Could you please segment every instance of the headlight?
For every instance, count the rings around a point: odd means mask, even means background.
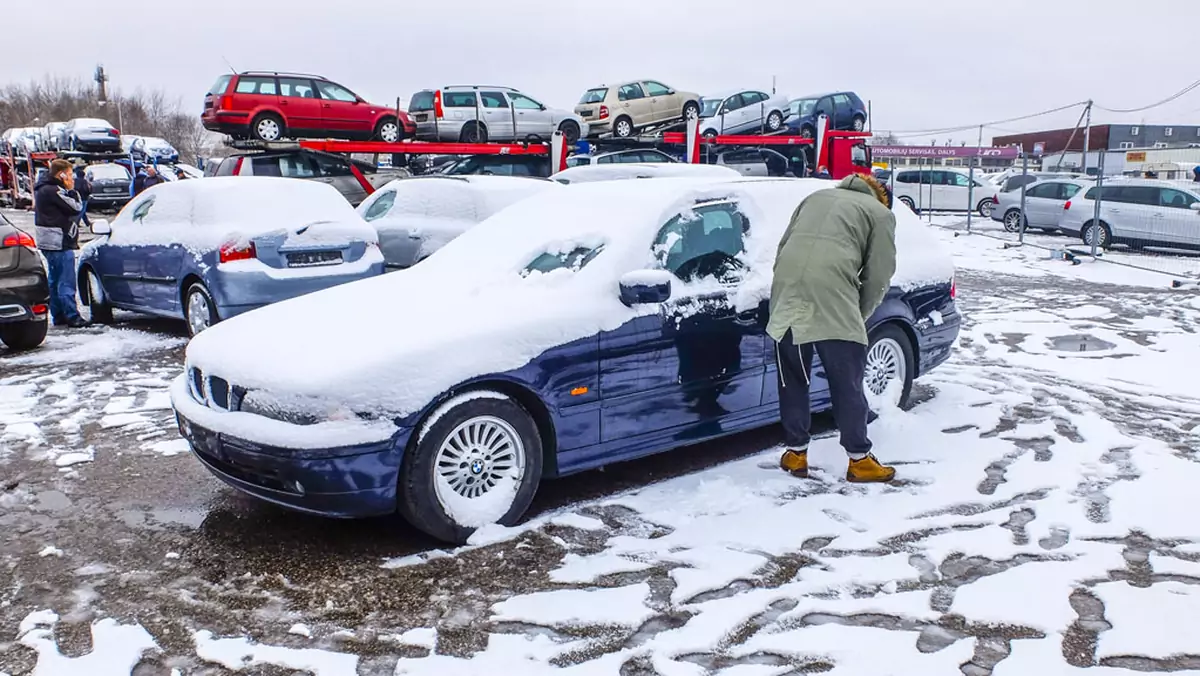
[[[375,419],[373,415],[355,412],[345,405],[313,397],[297,395],[277,395],[258,390],[247,392],[242,399],[239,411],[298,425],[311,425],[333,421],[354,421]]]

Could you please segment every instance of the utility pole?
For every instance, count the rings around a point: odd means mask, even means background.
[[[1082,171],[1085,176],[1087,175],[1088,154],[1090,143],[1090,139],[1091,113],[1093,104],[1093,100],[1088,100],[1085,110],[1085,122],[1084,133],[1082,167]]]
[[[107,86],[108,78],[103,65],[97,65],[94,75],[94,80],[97,84],[98,88],[98,100],[102,105],[108,101]]]

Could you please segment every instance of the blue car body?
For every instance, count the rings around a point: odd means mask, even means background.
[[[815,135],[818,118],[823,114],[827,116],[830,130],[856,130],[856,119],[865,124],[868,116],[866,106],[860,97],[852,92],[834,92],[796,98],[789,103],[790,114],[786,120],[786,125],[792,133],[803,135]]]
[[[704,312],[683,319],[668,308],[662,313],[637,318],[619,328],[550,349],[519,369],[480,377],[463,383],[452,391],[483,387],[506,392],[533,413],[548,448],[543,478],[563,476],[779,422],[774,343],[766,334],[767,307],[765,302],[754,313]],[[194,454],[217,478],[242,491],[293,510],[334,517],[366,517],[396,512],[397,486],[406,451],[421,420],[451,396],[451,392],[400,422],[396,436],[385,442],[315,450],[271,447],[204,427],[214,414],[195,398],[212,385],[195,368],[187,374],[190,392],[172,392],[181,434],[191,442]],[[948,282],[904,292],[894,287],[867,324],[871,330],[888,323],[899,326],[908,336],[915,352],[915,377],[923,375],[949,358],[961,321]],[[829,409],[830,397],[819,357],[815,357],[812,390],[813,411]],[[587,382],[589,393],[578,397],[570,392]]]

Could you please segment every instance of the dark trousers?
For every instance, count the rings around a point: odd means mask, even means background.
[[[866,346],[855,342],[835,340],[795,345],[790,330],[777,345],[779,378],[778,382],[780,412],[787,447],[794,450],[807,449],[811,436],[811,417],[810,388],[814,350],[820,357],[831,394],[833,415],[840,433],[841,444],[849,455],[858,456],[871,452],[872,444],[867,435],[868,414],[869,410],[863,387],[867,353]]]
[[[91,223],[87,215],[89,199],[87,198],[81,198],[82,205],[82,209],[80,213],[80,219],[83,224],[87,225],[90,230],[91,227]]]

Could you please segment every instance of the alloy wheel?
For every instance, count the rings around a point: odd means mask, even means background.
[[[187,319],[191,335],[197,335],[211,326],[211,308],[207,296],[198,289],[189,293],[187,304]]]
[[[894,382],[902,383],[907,376],[907,365],[904,351],[897,341],[891,338],[882,338],[870,346],[867,356],[864,383],[870,393],[877,396],[881,396],[888,392]],[[898,398],[903,388],[895,389]]]
[[[1019,232],[1021,221],[1021,215],[1019,211],[1010,211],[1005,216],[1003,221],[1005,230],[1008,232],[1013,233]]]
[[[434,485],[438,500],[444,505],[469,501],[477,509],[495,512],[487,515],[493,520],[499,520],[510,508],[510,500],[495,499],[504,495],[515,495],[522,483],[526,469],[524,443],[515,428],[505,420],[495,416],[478,416],[462,422],[447,435],[438,450],[434,463],[435,476]]]

